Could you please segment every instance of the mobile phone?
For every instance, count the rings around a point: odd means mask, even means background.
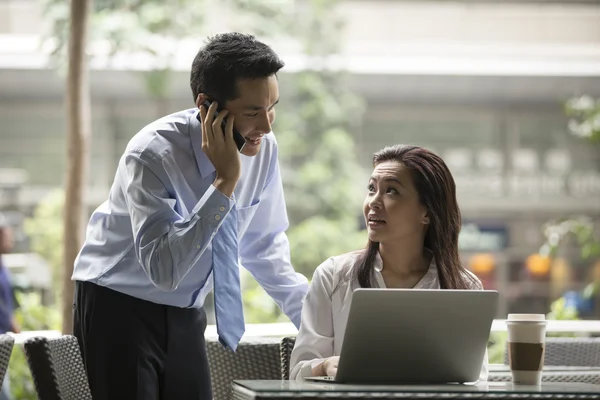
[[[239,152],[241,152],[244,147],[246,143],[245,138],[233,127],[233,137]],[[227,117],[225,117],[222,122],[221,128],[225,135],[225,130],[227,119]],[[205,100],[204,105],[208,110],[211,104],[210,100]],[[213,118],[222,110],[221,106],[219,105]],[[200,120],[200,114],[198,114],[198,120]]]

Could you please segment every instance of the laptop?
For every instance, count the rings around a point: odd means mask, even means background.
[[[410,289],[356,289],[353,294],[336,377],[307,377],[306,380],[342,383],[416,384],[471,383],[478,381],[489,338],[492,323],[497,311],[498,292],[490,290],[432,290]]]

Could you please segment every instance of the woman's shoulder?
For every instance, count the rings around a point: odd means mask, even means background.
[[[466,283],[468,289],[471,290],[483,290],[483,285],[479,278],[472,272],[465,268],[463,268],[463,278]]]
[[[332,285],[336,285],[340,282],[351,280],[351,273],[358,262],[363,252],[364,251],[358,250],[356,251],[350,252],[330,257],[318,266],[314,273],[313,280],[317,279],[330,282]]]
[[[317,268],[332,274],[341,272],[347,270],[351,270],[358,261],[364,251],[358,250],[356,251],[350,252],[330,257],[325,261]]]

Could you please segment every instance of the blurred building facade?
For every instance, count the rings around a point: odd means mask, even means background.
[[[565,254],[568,263],[548,270],[527,270],[527,259],[543,244],[542,225],[549,220],[580,214],[600,218],[600,149],[568,134],[562,103],[571,96],[587,94],[600,98],[600,1],[483,1],[431,2],[379,0],[342,1],[339,11],[347,20],[342,55],[333,61],[349,70],[352,86],[367,104],[354,129],[362,165],[369,169],[371,154],[387,144],[408,143],[429,147],[443,156],[455,175],[465,224],[461,244],[465,261],[478,270],[487,287],[500,289],[503,295],[499,316],[515,310],[543,312],[551,299],[570,289],[581,290],[592,278],[595,266],[572,253]],[[45,26],[37,0],[6,0],[0,3],[0,168],[4,168],[0,209],[14,209],[16,225],[21,214],[28,214],[46,191],[63,184],[66,153],[62,79],[47,67],[47,59],[37,47]],[[92,70],[93,118],[92,162],[89,199],[90,210],[104,200],[119,157],[129,138],[164,110],[173,111],[193,106],[188,86],[189,66],[201,39],[181,45],[181,57],[174,61],[175,73],[166,104],[151,101],[133,70],[144,66],[128,61],[106,70],[99,61]],[[283,89],[286,78],[305,65],[296,42],[273,43],[288,64],[281,76]],[[237,28],[235,16],[221,9],[207,17],[209,34]]]

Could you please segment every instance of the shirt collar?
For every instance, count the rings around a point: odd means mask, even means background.
[[[379,250],[376,254],[374,266],[375,271],[380,272],[383,270],[383,264],[382,259],[380,255]]]
[[[383,270],[383,264],[382,259],[379,252],[377,252],[375,260],[374,267],[375,271],[380,272]],[[432,255],[431,259],[430,266],[429,264],[428,272],[433,269],[435,269],[435,261]],[[432,253],[431,249],[425,248],[424,250],[429,253]]]
[[[200,122],[198,118],[199,110],[197,109],[190,115],[188,123],[188,130],[198,168],[202,178],[206,178],[212,175],[216,170],[202,149],[202,135]]]

